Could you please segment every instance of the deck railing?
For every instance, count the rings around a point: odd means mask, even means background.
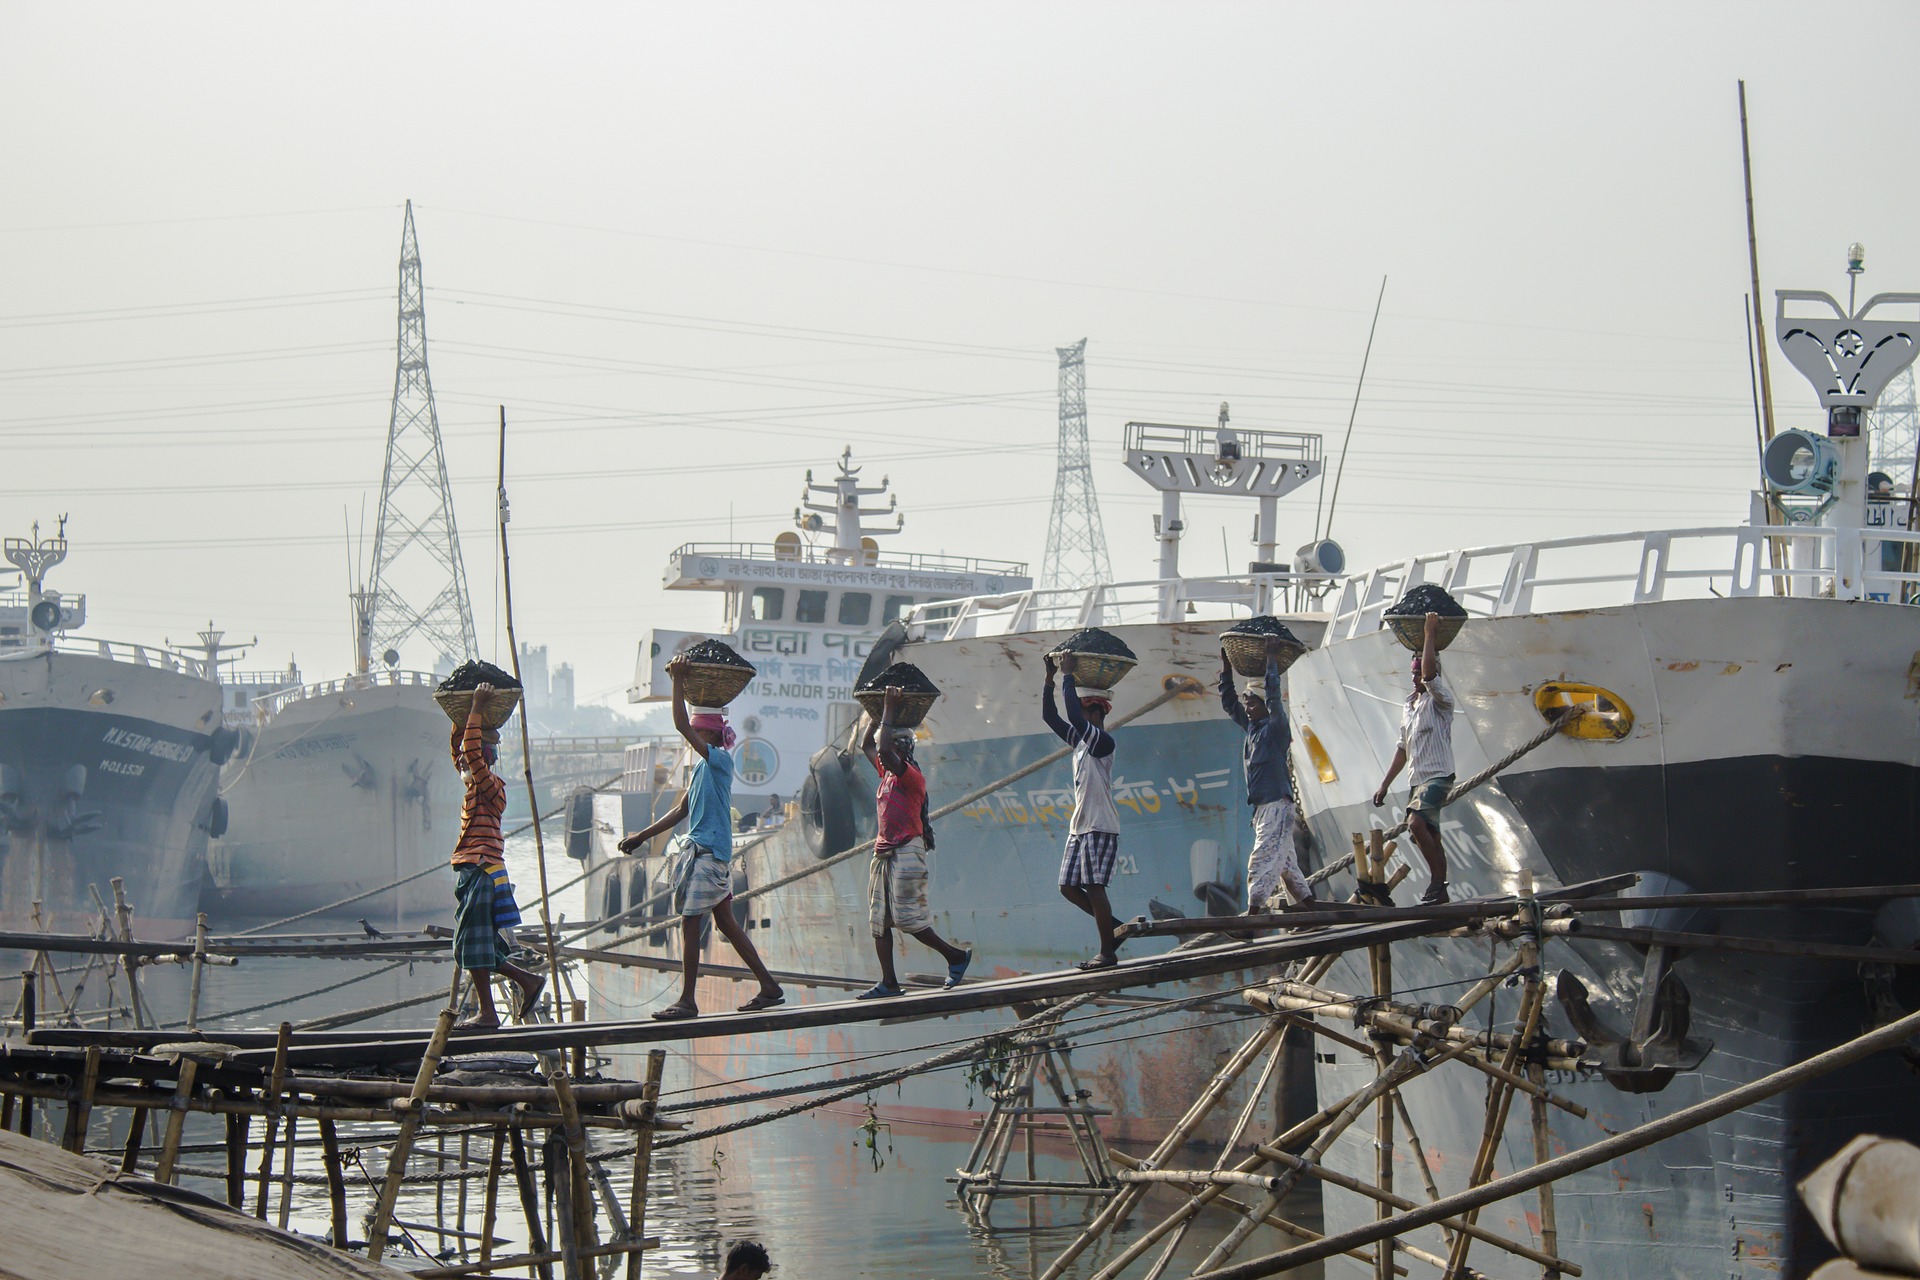
[[[1039,588],[993,596],[978,596],[918,606],[904,619],[911,635],[919,639],[945,639],[1162,621],[1231,619],[1261,613],[1311,613],[1323,607],[1318,602],[1342,582],[1331,575],[1270,573],[1262,574],[1151,579],[1097,585],[1089,588]]]
[[[115,640],[57,635],[50,639],[42,633],[31,631],[16,635],[0,636],[0,661],[17,661],[52,653],[64,653],[176,672],[195,678],[212,679],[208,663],[203,659],[161,645],[143,644]]]
[[[256,715],[263,720],[294,703],[314,698],[379,687],[404,686],[422,686],[430,688],[437,686],[440,678],[428,672],[400,670],[379,670],[326,681],[314,682],[275,691],[252,699],[251,704]]]
[[[1025,577],[1028,571],[1024,562],[924,553],[907,553],[872,550],[845,553],[831,547],[803,544],[747,543],[687,543],[670,554],[676,562],[700,556],[804,564],[864,567],[907,571],[986,575],[1000,577]]]
[[[1473,615],[1491,617],[1691,598],[1785,596],[1914,604],[1920,593],[1920,535],[1900,531],[1792,526],[1735,526],[1588,536],[1434,553],[1383,566],[1348,580],[1341,591],[1329,639],[1353,637],[1379,629],[1384,611],[1413,587],[1429,582],[1444,588]]]

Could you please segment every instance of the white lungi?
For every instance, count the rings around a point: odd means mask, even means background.
[[[1248,862],[1248,902],[1250,908],[1263,905],[1283,884],[1291,901],[1298,902],[1312,897],[1312,890],[1299,868],[1295,844],[1295,806],[1293,800],[1285,798],[1256,806],[1253,811],[1254,846]]]

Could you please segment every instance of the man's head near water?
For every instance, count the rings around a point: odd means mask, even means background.
[[[742,1241],[733,1245],[727,1254],[721,1280],[760,1280],[771,1268],[770,1258],[765,1248],[757,1242]]]

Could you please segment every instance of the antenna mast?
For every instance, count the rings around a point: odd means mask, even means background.
[[[427,361],[422,273],[410,200],[406,206],[399,274],[398,357],[374,552],[366,634],[372,637],[366,649],[390,665],[397,665],[399,647],[416,636],[434,647],[437,657],[449,666],[477,652],[477,642]]]
[[[1071,346],[1055,349],[1059,359],[1059,424],[1057,473],[1042,573],[1043,588],[1085,588],[1110,580],[1112,575],[1097,498],[1092,478],[1085,392],[1084,354],[1087,338]]]

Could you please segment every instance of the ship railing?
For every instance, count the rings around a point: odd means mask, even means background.
[[[1334,575],[1275,572],[1258,574],[1142,580],[1103,584],[1082,588],[1046,588],[936,602],[916,607],[903,620],[913,638],[934,640],[1182,620],[1228,620],[1263,613],[1302,614],[1319,612],[1320,601],[1344,582]]]
[[[1341,591],[1328,639],[1356,637],[1380,629],[1385,611],[1411,588],[1428,583],[1442,587],[1474,616],[1495,617],[1684,599],[1786,596],[1920,604],[1920,534],[1884,529],[1841,529],[1813,526],[1731,526],[1585,536],[1425,554],[1351,577]]]
[[[208,661],[167,647],[89,637],[85,639],[58,634],[50,640],[38,631],[19,635],[0,636],[0,660],[19,660],[51,653],[64,653],[174,672],[200,679],[215,679]]]
[[[768,543],[687,543],[670,553],[673,560],[702,556],[808,564],[890,569],[905,571],[987,575],[1001,577],[1026,577],[1027,565],[1022,562],[928,553],[889,552],[871,549],[848,553],[828,546]]]
[[[256,717],[263,720],[294,703],[310,699],[379,687],[411,686],[436,687],[440,678],[428,672],[400,670],[379,670],[325,681],[313,682],[274,691],[254,698],[251,702]]]

